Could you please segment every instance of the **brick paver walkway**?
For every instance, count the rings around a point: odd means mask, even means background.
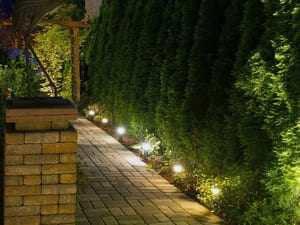
[[[78,159],[81,169],[89,181],[85,184],[78,185],[77,203],[77,225],[133,225],[137,224],[162,225],[213,225],[222,224],[221,220],[215,216],[208,210],[182,193],[158,174],[147,170],[144,163],[131,152],[113,138],[84,118],[80,118],[72,123],[79,135],[78,146]]]

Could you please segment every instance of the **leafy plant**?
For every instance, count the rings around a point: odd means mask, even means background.
[[[161,147],[160,148],[161,141],[153,134],[149,134],[145,137],[145,141],[134,145],[130,146],[131,148],[139,150],[140,154],[143,156],[145,156],[147,153],[148,156],[155,155],[160,155],[160,151]],[[145,147],[145,143],[149,149],[144,149]]]

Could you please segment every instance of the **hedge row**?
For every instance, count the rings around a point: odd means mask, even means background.
[[[181,160],[196,180],[200,200],[225,216],[230,224],[292,225],[299,221],[300,167],[300,87],[300,32],[300,4],[295,0],[244,0],[139,0],[105,0],[100,10],[100,16],[93,22],[86,51],[86,60],[89,66],[88,73],[87,94],[92,102],[98,102],[116,123],[121,123],[130,128],[131,133],[139,136],[147,131],[156,134],[161,140],[167,154],[175,160]],[[221,193],[214,197],[209,191],[208,184],[217,185],[221,188]]]

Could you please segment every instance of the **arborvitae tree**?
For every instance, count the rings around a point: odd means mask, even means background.
[[[149,0],[142,0],[144,1],[139,1],[135,3],[134,15],[131,23],[130,24],[130,28],[128,36],[128,40],[124,46],[122,51],[124,55],[125,54],[123,59],[124,63],[122,68],[122,72],[123,82],[121,87],[119,91],[121,96],[123,96],[124,104],[126,104],[126,121],[130,124],[131,128],[130,130],[131,134],[137,136],[141,135],[137,132],[139,122],[135,118],[134,111],[135,105],[131,99],[132,94],[131,93],[133,76],[135,65],[137,55],[136,54],[138,47],[138,41],[141,33],[143,29],[144,17],[144,8],[148,1]]]
[[[166,41],[164,50],[165,58],[162,65],[160,69],[160,80],[161,84],[160,93],[160,99],[157,106],[157,112],[156,114],[159,128],[164,141],[165,147],[169,148],[175,134],[173,130],[173,125],[177,126],[174,119],[175,119],[169,110],[170,105],[174,105],[174,102],[171,102],[169,98],[170,87],[170,83],[177,79],[174,75],[177,69],[176,60],[177,49],[179,48],[180,40],[180,36],[177,34],[180,34],[182,29],[181,23],[183,8],[184,1],[175,1],[175,3],[172,15],[170,22],[170,26],[168,30],[168,36]]]
[[[294,1],[281,1],[268,1],[264,2],[267,19],[265,26],[265,31],[260,44],[256,51],[252,54],[246,65],[245,73],[241,74],[236,85],[237,89],[241,90],[245,100],[245,111],[242,117],[243,121],[243,125],[249,126],[251,118],[261,123],[253,123],[257,126],[256,130],[261,130],[264,135],[256,138],[256,143],[252,144],[252,148],[256,148],[254,151],[247,146],[246,152],[247,168],[254,169],[253,162],[260,173],[257,177],[263,189],[263,195],[259,198],[255,199],[250,208],[246,213],[245,219],[248,224],[296,224],[299,220],[299,199],[300,195],[299,186],[299,171],[297,172],[300,164],[299,157],[299,121],[300,116],[298,111],[299,103],[299,88],[294,85],[299,79],[294,70],[297,66],[299,58],[298,52],[299,50],[299,36],[297,28],[299,28],[299,5]],[[255,146],[255,144],[263,142],[261,139],[267,139],[269,143],[267,147]],[[252,134],[244,134],[244,137],[250,139]]]
[[[229,127],[236,127],[235,136],[239,137],[242,148],[241,151],[244,155],[248,165],[252,165],[254,170],[259,166],[263,166],[262,159],[264,161],[266,149],[270,149],[270,142],[265,132],[261,130],[262,118],[258,118],[254,115],[250,113],[245,104],[248,99],[239,89],[235,89],[231,92],[230,101],[230,110],[232,115],[230,123],[235,123]],[[233,72],[234,79],[243,79],[244,74],[247,74],[245,65],[248,61],[249,57],[257,47],[260,42],[264,28],[264,7],[260,0],[248,0],[245,4],[245,8],[244,17],[242,23],[242,30],[241,42],[238,50]],[[258,161],[262,163],[256,165]],[[256,107],[254,103],[253,108]]]
[[[199,9],[201,1],[197,0],[186,1],[179,1],[177,4],[176,11],[181,10],[181,21],[177,23],[180,24],[181,28],[177,35],[180,40],[176,49],[176,59],[170,58],[172,64],[175,63],[176,69],[172,75],[172,79],[169,79],[169,75],[165,73],[162,73],[161,80],[161,94],[159,103],[157,106],[157,126],[161,127],[160,132],[165,133],[164,135],[169,137],[167,141],[163,141],[169,145],[173,149],[180,149],[182,143],[178,136],[178,126],[180,115],[180,106],[183,100],[185,84],[187,79],[188,64],[188,60],[193,43],[194,37],[194,30],[198,19]],[[172,48],[172,57],[173,57],[174,52]],[[166,123],[168,118],[168,125]],[[174,32],[177,29],[173,29]]]
[[[108,19],[108,23],[107,30],[108,40],[105,46],[105,54],[102,62],[100,62],[104,72],[103,76],[103,81],[105,82],[101,87],[102,98],[107,110],[111,113],[113,122],[114,118],[115,110],[114,93],[115,83],[115,79],[112,73],[112,68],[116,50],[117,50],[117,35],[119,31],[121,22],[122,21],[127,4],[127,0],[121,1],[117,0],[113,0],[109,2],[110,6],[109,8],[110,14]]]
[[[226,168],[228,168],[239,160],[240,155],[236,140],[232,138],[227,134],[228,130],[225,129],[225,122],[230,115],[228,111],[228,106],[229,92],[232,88],[234,83],[234,79],[232,76],[232,71],[236,53],[241,35],[240,31],[240,27],[243,14],[243,1],[237,0],[233,0],[230,7],[226,10],[225,23],[220,36],[217,59],[214,64],[212,72],[212,78],[209,87],[209,108],[207,112],[205,124],[207,124],[205,135],[205,149],[210,152],[204,155],[209,158],[204,162],[208,162],[208,165],[203,164],[204,167],[209,170],[218,170],[218,172],[224,173]]]
[[[152,64],[152,60],[155,54],[157,36],[163,19],[163,13],[166,1],[154,0],[149,0],[144,10],[144,16],[143,29],[140,34],[140,37],[138,43],[137,56],[136,60],[132,79],[131,96],[131,102],[134,118],[137,121],[143,126],[148,121],[147,116],[148,108],[146,103],[145,90],[147,86],[148,80],[149,75],[153,69]]]
[[[89,96],[96,101],[101,101],[101,90],[102,84],[105,74],[103,71],[103,67],[102,63],[105,55],[105,46],[108,40],[107,34],[107,30],[109,14],[109,6],[107,2],[108,1],[104,1],[101,7],[101,15],[98,19],[97,24],[91,34],[92,36],[95,31],[96,39],[91,38],[91,43],[89,44],[89,48],[88,52],[90,52],[89,56],[88,65],[89,63],[88,72],[89,79],[88,84],[88,92]]]
[[[149,128],[152,132],[156,127],[156,126],[160,126],[160,121],[156,121],[159,123],[153,123],[153,118],[155,118],[155,114],[157,109],[157,105],[160,97],[160,84],[161,68],[163,64],[164,60],[167,55],[167,52],[163,50],[166,48],[167,41],[171,24],[172,24],[172,14],[174,14],[175,2],[174,0],[168,0],[164,10],[162,23],[161,24],[160,30],[157,36],[157,41],[156,45],[155,54],[152,60],[152,65],[151,65],[153,69],[149,75],[147,86],[145,92],[145,96],[147,101],[146,103],[148,107],[148,118],[152,120],[148,123],[153,126]]]
[[[185,141],[186,147],[186,151],[190,152],[189,157],[201,161],[200,151],[199,150],[201,140],[201,129],[203,129],[203,123],[208,105],[209,96],[208,93],[209,84],[211,77],[212,68],[217,54],[219,35],[221,31],[224,19],[224,15],[228,5],[229,1],[203,0],[200,7],[198,24],[197,24],[194,36],[194,42],[189,61],[189,65],[188,78],[185,90],[185,99],[183,105],[183,112],[182,110],[183,119],[180,125],[182,128],[182,140]],[[197,154],[200,156],[192,155],[192,153]],[[187,153],[183,156],[186,157]]]
[[[124,71],[129,55],[128,46],[130,30],[133,25],[133,19],[135,12],[136,5],[136,1],[132,0],[129,0],[128,5],[124,14],[124,17],[122,18],[119,31],[116,35],[116,40],[114,58],[112,66],[111,75],[111,79],[113,83],[113,90],[114,102],[115,108],[114,106],[115,118],[116,122],[121,123],[125,123],[128,119],[128,99],[123,94],[126,92],[121,90],[124,88],[130,88],[124,83],[128,83],[127,79],[131,78],[125,75]]]

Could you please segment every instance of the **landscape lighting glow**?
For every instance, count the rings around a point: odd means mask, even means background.
[[[117,130],[117,132],[119,135],[123,135],[125,132],[125,128],[121,127],[118,127]]]
[[[106,124],[108,121],[108,119],[107,118],[103,118],[102,121],[102,123]]]
[[[220,193],[220,189],[215,186],[214,185],[211,189],[211,190],[214,195],[218,195]]]
[[[181,165],[176,164],[176,165],[173,166],[173,169],[175,173],[181,173],[183,168]]]
[[[90,110],[89,113],[90,116],[94,116],[95,115],[95,111],[94,110]]]
[[[151,149],[151,145],[148,143],[144,143],[142,147],[145,151],[149,151]]]

